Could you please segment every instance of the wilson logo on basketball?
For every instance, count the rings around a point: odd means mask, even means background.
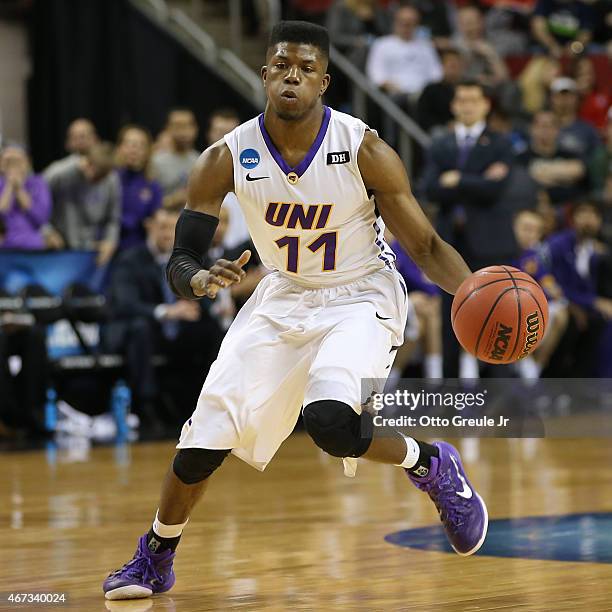
[[[526,331],[527,333],[524,347],[518,358],[519,359],[526,357],[537,343],[538,341],[538,334],[540,327],[538,312],[537,311],[528,315],[526,319]]]
[[[510,342],[510,337],[512,333],[512,327],[500,323],[497,332],[497,336],[494,342],[492,351],[489,356],[490,359],[501,361],[504,357]]]

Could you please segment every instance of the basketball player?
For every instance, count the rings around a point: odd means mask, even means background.
[[[302,406],[305,428],[319,448],[352,464],[359,457],[400,466],[417,487],[430,495],[453,547],[460,555],[470,555],[481,547],[487,530],[487,509],[465,475],[458,452],[446,442],[428,444],[397,433],[391,437],[373,436],[372,415],[361,408],[365,400],[386,377],[405,329],[407,299],[405,286],[394,266],[394,254],[384,240],[380,213],[402,246],[430,279],[452,294],[471,272],[457,252],[437,235],[411,193],[404,166],[393,150],[357,119],[324,106],[321,99],[328,86],[329,37],[325,28],[304,22],[282,22],[273,29],[262,74],[268,102],[264,114],[241,125],[202,154],[190,178],[187,205],[177,223],[174,250],[168,265],[168,282],[181,298],[214,297],[219,289],[240,281],[250,254],[247,250],[234,262],[220,260],[207,271],[201,265],[215,231],[222,199],[233,190],[240,201],[255,245],[265,265],[273,271],[262,280],[229,329],[207,377],[193,415],[183,426],[177,453],[163,483],[159,507],[151,529],[141,537],[133,559],[106,578],[103,587],[107,599],[139,598],[169,590],[176,581],[172,566],[180,536],[210,477],[230,452],[262,471],[295,425]],[[362,381],[374,380],[363,393]]]

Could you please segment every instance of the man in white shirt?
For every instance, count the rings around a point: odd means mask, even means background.
[[[410,6],[405,6],[398,9],[394,18],[393,34],[379,38],[372,46],[367,62],[366,71],[369,79],[394,98],[403,107],[409,106],[418,97],[425,86],[431,82],[442,80],[443,73],[441,65],[432,43],[428,40],[417,36],[416,32],[420,19],[418,10]]]

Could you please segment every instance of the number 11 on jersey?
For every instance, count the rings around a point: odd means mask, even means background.
[[[335,270],[336,262],[337,232],[335,231],[321,234],[306,246],[313,254],[323,247],[322,264],[322,271],[330,271]],[[279,248],[283,248],[287,247],[287,272],[298,273],[300,253],[300,238],[296,236],[285,236],[275,241]]]

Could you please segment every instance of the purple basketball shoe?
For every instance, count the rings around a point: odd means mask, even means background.
[[[139,539],[139,543],[133,558],[120,569],[110,574],[103,583],[105,598],[111,600],[145,598],[157,593],[168,591],[175,584],[175,576],[172,565],[175,554],[169,549],[157,554],[151,552],[147,546],[147,535],[145,534]]]
[[[438,511],[448,539],[453,549],[461,556],[471,555],[478,551],[485,539],[488,525],[488,516],[485,503],[472,487],[463,469],[458,451],[450,444],[443,442],[434,442],[439,451],[439,458],[432,457],[429,474],[421,479],[407,473],[411,481],[420,489],[428,493]]]

